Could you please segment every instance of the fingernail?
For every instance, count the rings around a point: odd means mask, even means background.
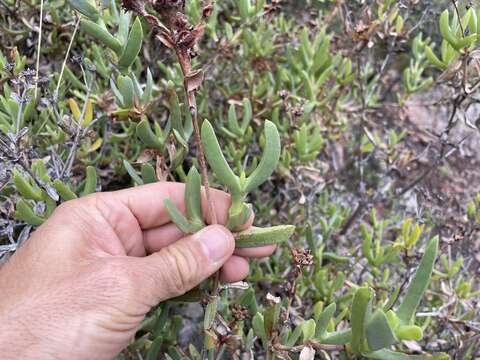
[[[205,252],[209,259],[213,262],[217,262],[225,258],[233,252],[233,236],[227,229],[223,227],[218,225],[214,225],[206,228],[194,235],[197,240],[202,243]]]

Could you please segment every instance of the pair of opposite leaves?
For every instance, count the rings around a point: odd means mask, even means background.
[[[239,228],[248,221],[251,215],[251,206],[245,203],[246,195],[265,182],[277,167],[281,151],[280,138],[276,126],[270,121],[265,121],[265,147],[258,167],[247,178],[243,172],[239,177],[235,174],[228,164],[222,152],[214,131],[209,121],[205,120],[202,127],[201,139],[205,149],[205,155],[209,164],[217,178],[228,190],[232,199],[227,227],[235,232],[236,248],[256,247],[285,242],[290,238],[296,228],[291,225],[284,225],[267,228],[261,228],[253,227],[247,230],[238,232]],[[201,204],[201,178],[196,168],[192,167],[188,173],[185,192],[185,200],[186,216],[179,211],[170,199],[165,200],[165,206],[172,220],[184,233],[189,234],[195,233],[205,227]]]

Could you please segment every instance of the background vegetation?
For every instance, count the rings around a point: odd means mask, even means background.
[[[365,357],[381,359],[435,358],[476,359],[480,356],[479,263],[480,182],[478,145],[480,66],[477,34],[480,30],[480,8],[476,2],[394,0],[218,1],[211,7],[199,0],[186,1],[186,18],[193,25],[204,23],[204,36],[196,39],[189,82],[196,93],[199,120],[210,119],[234,173],[250,175],[265,148],[264,125],[268,118],[278,127],[282,141],[280,164],[271,179],[249,195],[259,225],[295,224],[296,234],[272,258],[253,263],[248,283],[221,286],[215,311],[203,317],[203,309],[212,303],[206,296],[196,303],[167,302],[154,309],[121,359],[252,358],[351,359]],[[0,253],[4,261],[61,202],[97,191],[108,191],[155,181],[185,181],[191,165],[197,165],[192,119],[183,90],[185,84],[179,60],[149,16],[139,16],[139,1],[124,1],[127,13],[117,1],[0,0]],[[416,285],[428,285],[419,307],[405,305],[407,289],[424,254]],[[147,3],[149,15],[169,1]],[[368,323],[382,330],[384,313],[389,319],[384,331],[369,332]],[[438,240],[438,255],[430,282],[428,261],[433,262]],[[211,186],[219,186],[222,181],[211,174]],[[413,309],[417,319],[401,319]],[[159,20],[172,27],[163,13]]]

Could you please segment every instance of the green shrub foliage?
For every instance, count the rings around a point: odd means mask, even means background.
[[[480,8],[460,2],[436,2],[356,1],[203,1],[79,0],[43,2],[43,19],[39,18],[40,1],[4,1],[0,8],[2,22],[0,62],[0,223],[1,255],[7,256],[62,203],[97,192],[164,181],[185,181],[185,214],[166,199],[165,205],[173,222],[187,235],[203,229],[214,205],[209,200],[209,188],[222,188],[232,196],[227,226],[234,234],[238,248],[278,245],[273,258],[252,263],[252,273],[246,283],[220,284],[213,278],[181,297],[158,305],[146,318],[133,341],[118,359],[220,359],[224,358],[321,359],[475,359],[479,348],[478,285],[466,269],[474,265],[452,251],[446,232],[432,214],[422,215],[406,209],[406,198],[463,143],[452,144],[451,132],[474,101],[479,85],[478,59]],[[420,175],[408,175],[404,183],[384,180],[406,163],[404,143],[412,136],[399,115],[418,96],[445,92],[449,118],[436,143],[438,154]],[[468,238],[478,232],[480,200],[478,196],[465,202],[463,235]],[[204,316],[189,339],[179,334],[186,325],[186,306],[204,308]],[[25,27],[20,18],[43,23],[42,32]],[[240,231],[255,212],[255,227]],[[32,50],[31,41],[41,42],[40,53]],[[467,119],[466,126],[476,132],[478,124]],[[206,193],[209,208],[202,207],[202,192]],[[16,5],[15,14],[4,9]]]

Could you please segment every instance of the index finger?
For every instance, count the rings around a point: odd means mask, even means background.
[[[112,197],[112,200],[117,201],[127,207],[137,220],[142,230],[147,230],[159,227],[167,224],[171,222],[170,217],[165,207],[164,201],[169,198],[173,203],[182,213],[186,212],[184,201],[185,189],[185,184],[172,182],[159,182],[137,187],[104,194],[103,196],[107,196]],[[230,195],[222,191],[214,189],[209,189],[219,224],[224,225],[228,222],[228,212],[231,202]],[[202,189],[202,209],[206,223],[210,223],[211,217],[208,210],[208,205],[204,189]]]

